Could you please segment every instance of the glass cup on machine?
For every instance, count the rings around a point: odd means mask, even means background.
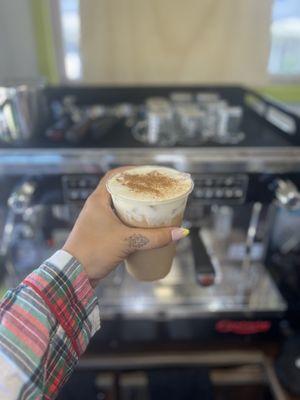
[[[204,104],[210,103],[214,103],[220,101],[220,96],[218,93],[214,92],[198,92],[196,95],[196,99],[198,103],[200,106]]]
[[[145,115],[143,119],[138,122],[133,129],[133,134],[136,139],[144,143],[152,145],[169,146],[173,145],[177,142],[178,134],[175,124],[173,110],[169,102],[164,98],[151,98],[147,99],[145,107]]]
[[[201,110],[199,106],[195,100],[195,94],[188,92],[171,92],[170,97],[174,111],[174,117],[176,124],[178,132],[178,139],[179,143],[190,144],[201,144],[204,140],[203,136],[203,132],[205,125],[205,112]]]
[[[190,104],[194,102],[194,97],[192,93],[188,92],[171,92],[170,94],[170,98],[173,105],[183,105]]]
[[[203,133],[204,138],[214,141],[217,135],[220,109],[221,111],[227,107],[227,102],[222,100],[217,100],[219,101],[210,101],[202,104],[201,106],[204,111],[206,115],[204,128]]]
[[[244,133],[240,131],[241,122],[243,113],[242,107],[226,107],[220,108],[217,112],[217,124],[216,137],[216,141],[220,143],[236,144],[240,142],[244,139]]]
[[[205,119],[206,115],[204,111],[200,110],[197,104],[188,104],[182,105],[176,107],[175,115],[178,122],[179,130],[180,134],[179,141],[186,144],[200,144],[204,142],[203,132],[205,128]]]

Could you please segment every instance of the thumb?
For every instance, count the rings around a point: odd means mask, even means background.
[[[184,228],[172,227],[168,227],[164,228],[145,228],[147,229],[139,228],[130,228],[130,235],[127,240],[129,247],[130,251],[141,250],[146,250],[163,247],[182,238],[187,236],[189,234],[189,230]]]

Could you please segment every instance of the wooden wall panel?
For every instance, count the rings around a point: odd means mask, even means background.
[[[266,70],[268,61],[271,9],[271,0],[81,0],[82,48],[84,81],[91,83],[201,83],[217,82],[224,83],[232,82],[250,84],[264,84],[268,81]]]

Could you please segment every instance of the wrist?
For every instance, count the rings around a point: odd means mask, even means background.
[[[99,283],[99,279],[97,279],[90,273],[90,269],[88,267],[88,263],[85,258],[82,251],[78,250],[78,248],[73,248],[70,244],[66,243],[65,244],[62,248],[62,250],[66,252],[76,259],[80,264],[83,270],[86,275],[89,282],[92,288],[95,289]]]

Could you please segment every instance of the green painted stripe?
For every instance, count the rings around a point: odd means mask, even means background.
[[[300,101],[300,84],[298,85],[294,85],[290,84],[292,85],[276,85],[257,89],[260,93],[276,98],[276,99],[284,102],[299,103]]]
[[[33,25],[36,42],[37,55],[39,70],[42,76],[45,77],[48,82],[54,84],[59,82],[59,76],[57,68],[52,27],[51,20],[50,4],[48,0],[31,0],[31,5]]]

